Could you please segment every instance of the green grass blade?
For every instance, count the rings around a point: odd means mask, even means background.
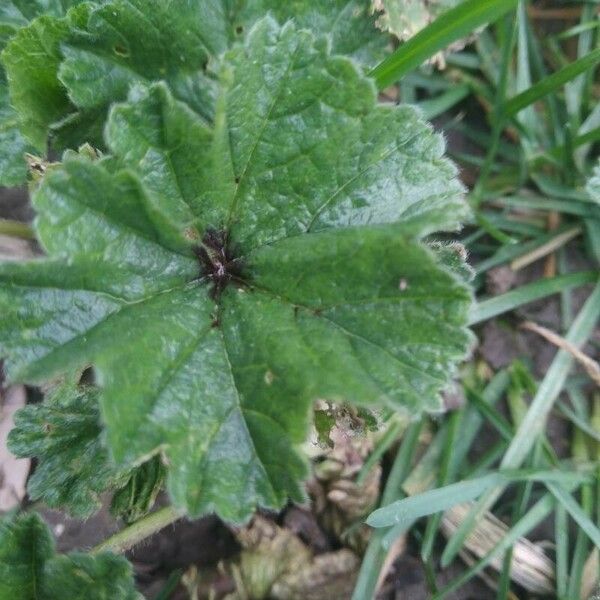
[[[356,483],[359,487],[364,484],[372,468],[379,463],[383,456],[401,435],[406,428],[406,423],[399,420],[393,420],[384,434],[366,460],[361,469],[356,479]]]
[[[522,93],[532,87],[532,76],[531,71],[532,63],[530,55],[529,32],[529,21],[527,11],[526,0],[520,0],[517,12],[518,35],[517,50],[517,58],[516,91]],[[532,107],[529,107],[520,114],[517,119],[522,128],[523,134],[520,139],[524,151],[527,158],[532,155],[533,147],[533,142],[541,130],[541,123]],[[497,120],[504,124],[503,116],[507,102],[504,102],[496,116]]]
[[[546,418],[563,387],[574,360],[571,354],[563,350],[559,350],[545,376],[531,404],[527,414],[511,443],[502,463],[502,468],[518,468],[530,451],[537,436],[545,426]],[[579,347],[587,341],[594,331],[600,315],[600,281],[576,318],[566,337],[567,341]]]
[[[397,82],[406,74],[419,66],[429,58],[455,41],[467,36],[480,27],[496,20],[516,6],[518,0],[467,0],[445,13],[401,46],[370,73],[375,79],[379,89],[383,89]]]
[[[450,89],[437,97],[420,102],[416,105],[421,109],[424,117],[428,120],[431,120],[452,108],[468,96],[471,91],[469,85],[463,84]]]
[[[425,516],[449,509],[459,504],[477,499],[486,491],[504,481],[503,476],[497,472],[469,481],[463,481],[429,491],[397,501],[388,506],[376,510],[367,517],[367,524],[375,528],[380,528],[403,524]]]
[[[463,481],[428,491],[418,495],[405,498],[376,510],[367,517],[367,524],[375,528],[381,528],[404,524],[425,516],[449,509],[456,505],[475,500],[488,490],[498,486],[523,481],[539,481],[544,482],[549,486],[553,482],[558,482],[575,485],[589,479],[589,472],[559,471],[523,470],[519,471],[508,471],[491,473],[476,479]]]
[[[178,586],[183,574],[181,569],[178,569],[170,574],[165,584],[162,589],[156,597],[155,600],[168,600],[171,598]]]
[[[589,541],[585,531],[580,528],[578,528],[575,542],[566,598],[568,599],[581,597],[580,593],[584,566],[589,550]],[[587,486],[583,486],[581,491],[582,503],[586,511],[591,515],[593,504],[593,495],[591,487]]]
[[[504,107],[503,116],[508,118],[517,114],[522,110],[549,94],[560,88],[564,85],[600,62],[600,47],[587,55],[577,60],[549,76],[533,86],[509,100]]]
[[[423,421],[420,420],[409,426],[404,436],[390,473],[381,501],[382,506],[389,504],[399,497],[403,496],[401,485],[411,470],[414,453],[417,447]],[[387,550],[382,544],[384,532],[374,532],[369,542],[359,573],[352,596],[352,600],[361,600],[374,597],[379,575],[387,554]]]
[[[448,425],[443,424],[425,453],[403,484],[403,490],[412,496],[428,489],[435,484],[436,471],[438,463],[441,459],[444,439]],[[469,403],[463,410],[458,436],[456,437],[450,469],[451,473],[458,473],[465,464],[467,455],[483,424],[483,419],[477,409]],[[510,378],[507,370],[500,370],[491,380],[481,394],[482,401],[492,406],[498,402],[505,392],[510,382]],[[406,531],[407,525],[392,527],[381,540],[384,548],[389,549],[400,535]],[[481,470],[475,474],[482,475],[488,470],[488,465],[481,465]],[[503,444],[502,451],[498,458],[502,455],[507,444]],[[379,535],[378,531],[373,535]]]
[[[467,405],[464,416],[461,421],[460,430],[454,449],[454,462],[452,466],[452,472],[456,473],[462,466],[466,460],[469,451],[482,426],[484,421],[478,410],[471,406]],[[504,394],[510,382],[510,376],[506,370],[502,370],[496,373],[481,393],[480,397],[483,402],[490,406],[494,406]]]
[[[519,467],[531,450],[539,434],[545,426],[546,418],[563,387],[574,360],[571,354],[563,350],[559,350],[539,387],[526,415],[511,442],[501,464],[502,469],[513,469]],[[448,542],[443,552],[441,560],[442,566],[448,566],[460,549],[479,516],[492,505],[504,489],[500,486],[486,493],[470,513]],[[600,284],[599,282],[574,321],[566,337],[567,341],[578,347],[582,346],[594,332],[600,313]]]
[[[566,597],[568,576],[568,555],[569,543],[568,520],[567,513],[563,505],[559,505],[556,510],[555,517],[556,553],[556,592],[558,600]]]
[[[600,431],[596,431],[596,429],[589,424],[585,419],[578,415],[567,406],[563,403],[559,403],[558,408],[568,419],[572,421],[574,425],[593,439],[600,443]]]
[[[524,536],[536,526],[551,513],[557,500],[549,493],[547,493],[529,509],[525,516],[520,519],[507,533],[507,534],[495,548],[458,578],[446,586],[436,595],[431,600],[440,600],[460,587],[475,575],[482,571],[495,557],[504,553],[517,542],[520,537]]]
[[[455,443],[459,429],[462,415],[460,411],[455,411],[448,417],[448,423],[445,434],[445,442],[438,482],[439,488],[448,484],[454,479],[453,467],[455,466],[454,456],[456,444]],[[424,563],[428,563],[432,558],[434,545],[442,517],[441,512],[431,516],[428,520],[421,545],[421,557]]]
[[[35,234],[32,229],[28,224],[12,220],[0,219],[0,235],[5,235],[30,240],[35,239]]]
[[[595,282],[599,276],[596,270],[578,273],[557,276],[552,278],[539,280],[503,294],[480,302],[473,307],[470,317],[470,325],[474,325],[532,302],[572,288]]]
[[[542,234],[536,238],[526,243],[509,245],[502,246],[494,255],[480,262],[475,267],[476,274],[479,276],[494,267],[511,261],[521,256],[528,254],[550,242],[558,236],[569,230],[567,227],[561,227],[555,231]]]
[[[513,430],[510,424],[498,410],[494,407],[485,402],[483,398],[474,390],[465,385],[465,390],[469,401],[499,434],[504,439],[508,441],[512,440]]]
[[[567,511],[580,528],[590,539],[596,546],[600,548],[600,529],[596,526],[592,520],[570,494],[563,489],[560,485],[548,482],[547,486],[549,490]]]

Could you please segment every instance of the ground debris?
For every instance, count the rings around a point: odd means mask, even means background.
[[[226,596],[226,600],[260,600],[268,598],[275,600],[325,600],[350,597],[360,560],[351,550],[345,549],[314,556],[308,547],[293,533],[262,516],[257,515],[248,527],[241,528],[234,534],[243,549],[238,559],[229,565],[236,585],[236,591]]]

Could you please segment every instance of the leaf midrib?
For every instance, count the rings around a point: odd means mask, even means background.
[[[267,127],[273,112],[281,97],[290,74],[295,66],[295,61],[301,46],[299,42],[294,49],[294,53],[290,56],[289,63],[283,76],[281,77],[277,91],[261,124],[260,128],[245,165],[239,177],[239,181],[237,182],[233,198],[231,199],[229,213],[227,220],[227,228],[229,229],[235,214],[239,200],[239,194],[253,159],[254,155]],[[228,129],[229,151],[231,161],[233,165],[233,154],[231,146],[231,140]]]

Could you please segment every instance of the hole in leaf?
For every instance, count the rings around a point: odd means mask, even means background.
[[[115,44],[113,48],[114,53],[120,56],[124,57],[128,57],[129,55],[129,50],[124,45],[120,44]]]
[[[244,27],[241,25],[237,25],[235,29],[235,31],[237,35],[241,35],[244,31]]]

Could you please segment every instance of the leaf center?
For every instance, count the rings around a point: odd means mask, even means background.
[[[229,241],[227,232],[208,229],[205,233],[200,245],[195,247],[194,251],[200,264],[200,278],[207,278],[213,283],[212,295],[216,300],[233,279],[241,282],[242,272],[242,260],[236,254]]]

